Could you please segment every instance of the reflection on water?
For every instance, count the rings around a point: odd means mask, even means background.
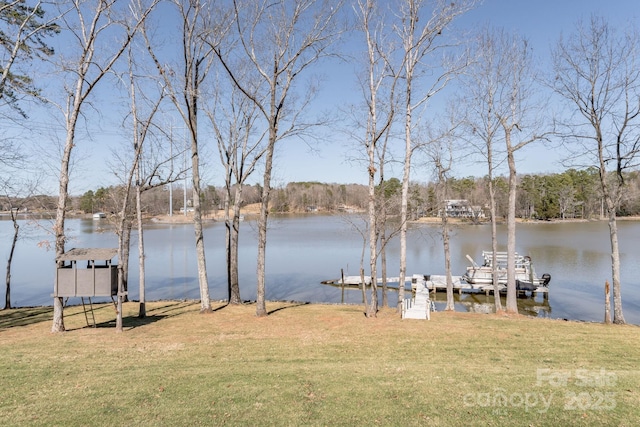
[[[454,301],[456,306],[456,310],[460,311],[462,307],[464,311],[478,313],[495,313],[495,304],[493,296],[488,296],[483,293],[469,294],[460,294],[454,293]],[[547,318],[551,317],[551,307],[548,300],[541,295],[537,296],[526,295],[518,298],[518,310],[520,314],[535,317],[543,317]],[[437,310],[443,310],[446,306],[446,293],[437,293],[434,298],[432,293],[432,300],[434,300]],[[502,307],[506,307],[506,296],[501,296]]]
[[[478,313],[495,313],[495,303],[494,296],[483,293],[459,293],[454,290],[454,303],[457,311],[462,311]],[[518,309],[520,314],[535,317],[543,317],[547,318],[551,317],[551,307],[548,299],[542,294],[533,294],[527,292],[518,296]],[[330,283],[325,285],[340,290],[341,296],[340,302],[349,302],[362,303],[362,288],[358,285],[342,285],[338,283]],[[446,292],[431,292],[430,297],[434,304],[436,311],[443,311],[446,306]],[[397,302],[397,282],[388,286],[390,301],[393,301],[392,305]],[[503,308],[506,306],[506,295],[501,295],[500,297]],[[411,287],[408,285],[404,288],[407,293],[411,292]],[[380,302],[383,294],[379,290],[379,300]],[[369,299],[370,292],[366,295]]]
[[[549,299],[519,299],[521,313],[534,316],[599,321],[603,320],[604,284],[611,276],[607,222],[517,224],[517,249],[520,254],[531,256],[538,275],[549,273],[551,277]],[[341,289],[319,284],[324,280],[338,278],[343,268],[345,275],[357,275],[360,268],[363,244],[362,237],[340,216],[301,215],[297,216],[276,216],[270,227],[267,249],[267,299],[338,303],[342,300]],[[193,227],[188,224],[161,225],[149,223],[145,230],[147,289],[147,300],[168,299],[195,299],[199,298]],[[43,231],[49,223],[36,226],[25,220],[21,224],[22,239],[18,243],[12,269],[12,301],[15,306],[50,305],[55,265],[53,252],[38,246],[38,242],[53,239]],[[624,315],[628,322],[640,324],[640,264],[636,260],[635,244],[640,240],[640,222],[619,221],[622,270]],[[444,274],[443,250],[438,225],[411,225],[408,233],[407,274]],[[204,229],[210,293],[213,299],[227,299],[224,227],[222,223],[208,223]],[[455,228],[451,241],[453,275],[461,275],[467,266],[466,253],[477,260],[483,250],[490,250],[490,227],[486,225],[464,225]],[[80,220],[67,220],[68,247],[116,247],[117,239],[108,221]],[[241,297],[246,300],[255,300],[257,244],[255,223],[247,220],[241,224],[240,249],[240,275]],[[464,295],[456,296],[456,310],[484,312],[493,308],[493,296]],[[130,262],[129,293],[131,299],[138,299],[137,240],[134,232]],[[10,221],[0,220],[0,256],[6,261],[13,229]],[[389,242],[387,250],[389,275],[396,276],[399,257],[399,240]],[[347,291],[344,302],[359,304],[362,298],[359,291]],[[437,310],[444,308],[444,294],[437,294]],[[396,305],[397,292],[389,292],[389,304]],[[501,243],[506,241],[506,229],[502,226],[499,230]],[[507,250],[504,244],[498,250]]]

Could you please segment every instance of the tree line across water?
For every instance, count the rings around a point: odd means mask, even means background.
[[[602,194],[597,170],[592,168],[583,170],[569,169],[561,173],[521,175],[518,180],[517,217],[525,219],[594,219],[602,216]],[[362,211],[367,208],[368,189],[366,185],[313,182],[292,182],[275,188],[271,206],[272,213],[337,212]],[[87,191],[82,196],[70,196],[70,209],[87,214],[98,212],[116,212],[123,189],[116,186]],[[467,200],[470,205],[483,210],[489,199],[487,177],[477,177],[451,178],[446,182],[448,199]],[[170,196],[168,187],[158,187],[143,194],[143,212],[153,216],[168,214],[171,205],[175,212],[180,212],[184,204],[184,187],[175,185]],[[410,184],[409,211],[412,220],[422,217],[438,216],[439,204],[434,183],[420,183],[414,182]],[[634,171],[626,174],[625,185],[618,210],[618,216],[640,216],[640,173]],[[0,198],[0,210],[7,211],[11,205],[19,210],[36,212],[55,210],[57,198],[50,196],[34,196],[10,201],[5,198]],[[206,215],[214,217],[222,207],[226,189],[208,185],[202,193],[201,205]],[[401,182],[396,178],[392,178],[377,188],[379,192],[383,190],[389,214],[399,213]],[[493,179],[496,190],[497,218],[506,216],[508,193],[507,180],[504,176]],[[261,185],[243,185],[241,207],[260,203]],[[191,191],[187,191],[187,210],[193,204]]]

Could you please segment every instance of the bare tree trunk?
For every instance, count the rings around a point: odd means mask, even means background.
[[[362,297],[362,301],[365,307],[367,307],[368,303],[367,301],[366,288],[365,276],[364,272],[366,271],[361,266],[360,271],[360,277],[361,287]]]
[[[138,318],[146,318],[146,305],[145,268],[144,237],[142,215],[141,192],[141,180],[139,164],[139,160],[136,170],[136,178],[137,182],[136,191],[136,214],[137,220],[138,242],[139,287],[139,309]]]
[[[200,293],[200,312],[205,313],[212,312],[211,308],[206,263],[204,237],[202,222],[202,218],[201,199],[202,195],[200,181],[197,115],[198,104],[197,106],[199,85],[200,80],[199,75],[199,67],[203,58],[195,60],[194,67],[194,74],[191,86],[193,90],[185,95],[188,107],[189,129],[191,136],[192,183],[194,194],[193,198],[194,216],[194,229],[196,245],[196,252]]]
[[[368,209],[369,231],[369,262],[371,281],[370,285],[371,293],[370,303],[366,307],[366,317],[376,317],[378,309],[377,282],[376,261],[377,263],[377,228],[376,205],[375,182],[375,152],[370,148],[369,165],[369,196]]]
[[[443,242],[444,254],[445,268],[447,292],[447,301],[445,311],[454,311],[455,309],[451,271],[450,239],[449,232],[449,226],[447,212],[443,212],[442,219],[442,228]]]
[[[436,152],[433,155],[437,172],[438,181],[437,182],[437,189],[438,205],[440,206],[444,256],[446,281],[447,297],[446,311],[451,311],[455,310],[453,291],[453,286],[451,274],[449,225],[447,211],[447,179],[446,174],[451,166],[445,167],[442,161],[442,153]]]
[[[127,288],[125,282],[128,275],[128,263],[131,225],[126,216],[126,212],[128,205],[128,198],[130,182],[125,195],[125,201],[123,201],[123,208],[120,213],[121,217],[118,224],[119,232],[118,257],[118,279],[116,325],[116,332],[123,332],[123,304]]]
[[[226,252],[227,282],[228,300],[231,304],[232,296],[232,274],[233,269],[232,262],[232,244],[231,239],[232,234],[231,205],[231,174],[228,161],[225,165],[226,172],[225,175],[225,186],[224,209],[225,231],[225,248]]]
[[[412,94],[412,87],[413,69],[416,63],[412,61],[415,54],[412,50],[414,47],[413,36],[414,27],[407,32],[410,40],[405,40],[406,72],[405,105],[405,155],[403,169],[401,196],[400,229],[400,264],[399,281],[403,284],[406,277],[407,237],[408,199],[408,195],[411,165],[412,149],[412,114],[413,108],[411,96]],[[397,311],[401,313],[404,300],[404,288],[401,294],[399,290],[399,299],[397,307]],[[415,13],[410,13],[409,20],[411,26],[415,25],[414,19],[416,19]]]
[[[387,260],[386,256],[387,234],[387,206],[388,202],[386,193],[385,182],[385,175],[384,173],[385,167],[386,144],[387,140],[386,137],[379,155],[379,186],[380,192],[379,197],[381,201],[378,220],[379,224],[379,229],[380,251],[379,253],[381,265],[381,281],[382,307],[388,307],[387,282]],[[404,288],[404,280],[399,280],[398,287],[400,293],[400,288]]]
[[[621,298],[621,287],[620,264],[620,257],[618,239],[617,223],[616,218],[615,206],[608,207],[609,213],[608,226],[609,226],[611,246],[613,292],[613,307],[614,305],[613,320],[613,324],[626,324],[623,314]]]
[[[493,184],[493,180],[492,151],[491,144],[488,144],[488,159],[489,171],[488,178],[489,182],[490,204],[492,247],[492,281],[494,293],[494,304],[496,313],[500,313],[503,312],[499,287],[499,282],[497,260],[496,256],[498,249],[496,206],[495,195],[495,188]]]
[[[11,214],[10,212],[13,225],[14,231],[12,242],[9,254],[7,261],[6,276],[6,281],[5,304],[4,309],[11,309],[11,299],[10,295],[11,283],[11,269],[12,261],[16,245],[18,240],[20,227],[17,221],[17,214],[12,207]]]
[[[621,294],[620,288],[621,284],[620,271],[620,258],[617,229],[616,208],[616,204],[613,200],[606,170],[605,151],[603,137],[600,126],[598,121],[596,132],[598,143],[599,176],[604,200],[608,218],[608,224],[610,237],[612,269],[613,305],[614,306],[613,319],[613,324],[626,324],[622,311]],[[617,174],[618,184],[618,192],[622,191],[622,181]]]
[[[201,299],[200,304],[200,312],[203,313],[211,312],[210,298],[208,286],[208,281],[206,269],[206,264],[204,240],[201,216],[199,211],[200,209],[199,202],[194,202],[194,230],[196,242],[196,248],[198,272]],[[196,200],[199,195],[196,191]]]
[[[272,126],[270,131],[268,147],[266,153],[261,206],[258,222],[258,247],[257,270],[257,295],[256,316],[261,317],[268,315],[266,308],[265,295],[266,284],[265,283],[265,272],[266,268],[265,264],[266,256],[267,231],[269,208],[269,200],[271,189],[271,178],[273,161],[273,157],[277,132],[277,128]],[[272,106],[275,106],[275,91],[271,91],[274,96]]]
[[[240,294],[238,269],[239,259],[238,252],[240,220],[240,206],[242,199],[242,184],[237,184],[232,216],[230,223],[230,236],[229,240],[230,244],[229,253],[229,284],[230,288],[229,301],[230,304],[241,304],[242,300]]]
[[[128,264],[129,256],[130,236],[132,224],[127,216],[129,208],[130,191],[131,183],[131,175],[129,175],[128,180],[125,185],[125,190],[122,203],[122,207],[119,213],[118,221],[116,227],[116,232],[118,235],[118,275],[117,308],[116,327],[116,332],[123,332],[122,311],[122,307],[127,290],[126,278],[128,277]]]
[[[231,191],[232,187],[230,179],[231,173],[229,170],[225,186],[226,188],[226,193],[224,205],[225,217],[225,240],[227,259],[227,275],[228,297],[229,304],[237,305],[243,303],[240,296],[238,266],[239,264],[238,250],[240,213],[240,207],[242,195],[242,184],[238,183],[236,187],[233,204],[231,207]],[[232,167],[228,163],[227,168]]]
[[[192,181],[194,189],[193,205],[194,207],[194,229],[196,244],[196,251],[200,292],[200,312],[203,313],[211,312],[211,308],[206,265],[205,249],[203,228],[202,226],[201,207],[200,196],[201,198],[200,181],[198,163],[198,150],[196,141],[192,139]]]
[[[610,305],[611,307],[610,290],[610,285],[608,281],[605,281],[605,306],[604,323],[607,324],[611,324]]]
[[[408,200],[408,195],[412,152],[411,131],[411,86],[410,79],[407,83],[406,98],[407,96],[405,118],[405,156],[403,170],[401,197],[400,228],[400,261],[399,282],[401,286],[399,288],[399,296],[397,310],[401,314],[404,298],[404,282],[406,278],[407,237]]]
[[[122,280],[123,288],[123,302],[128,302],[128,281],[130,246],[131,237],[131,233],[133,225],[130,216],[125,223],[125,230],[124,230],[122,258],[123,259],[119,260],[122,266],[123,274]]]
[[[515,263],[516,241],[516,222],[515,213],[517,184],[514,154],[510,144],[510,133],[507,133],[506,138],[507,138],[509,175],[508,213],[507,220],[507,290],[506,311],[510,313],[518,313],[516,284],[515,281]]]
[[[74,98],[74,107],[67,121],[67,134],[61,164],[59,184],[59,193],[54,231],[56,238],[56,259],[65,253],[65,220],[67,205],[67,201],[69,177],[69,168],[71,152],[74,145],[75,135],[75,129],[80,108],[80,96]],[[54,297],[54,305],[52,329],[51,332],[61,332],[65,331],[63,310],[64,306],[62,297]],[[78,96],[82,89],[82,82],[79,78],[77,82],[76,92]],[[58,263],[58,267],[61,267],[61,263]]]
[[[387,291],[388,293],[387,282],[387,268],[386,249],[387,239],[385,227],[386,219],[386,210],[381,214],[383,218],[380,237],[380,248],[381,270],[381,275],[382,281],[381,285],[382,289],[381,288],[382,299],[381,303],[382,307],[388,307],[388,298]],[[404,280],[398,282],[399,289],[404,287]]]

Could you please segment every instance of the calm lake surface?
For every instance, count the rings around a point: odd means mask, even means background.
[[[533,316],[590,321],[603,321],[604,281],[611,280],[610,248],[606,221],[593,222],[517,224],[517,252],[532,257],[538,275],[548,273],[552,276],[548,301],[541,297],[519,299],[521,313]],[[358,275],[363,243],[362,237],[343,216],[314,215],[274,216],[271,222],[267,245],[266,290],[268,300],[288,300],[331,303],[341,303],[341,288],[320,284],[323,280],[339,278],[341,268],[348,275]],[[169,225],[148,223],[145,229],[146,275],[147,301],[165,299],[199,299],[195,255],[193,226],[189,224]],[[53,250],[47,250],[41,242],[54,239],[44,231],[50,224],[40,219],[38,225],[29,220],[20,220],[22,238],[18,243],[12,267],[12,304],[17,307],[24,306],[51,305],[55,267]],[[640,221],[619,221],[622,274],[622,291],[624,315],[628,323],[640,324],[640,264],[637,250],[640,239]],[[442,244],[438,225],[411,225],[408,237],[407,274],[445,274]],[[454,228],[451,244],[453,274],[461,276],[468,264],[466,253],[479,262],[482,250],[490,250],[490,225],[464,225]],[[227,299],[224,233],[224,223],[214,222],[206,224],[205,239],[210,293],[213,300]],[[73,219],[66,222],[70,240],[66,247],[117,247],[117,239],[108,220]],[[257,230],[253,220],[241,223],[240,252],[240,284],[242,299],[255,300],[257,243]],[[456,310],[491,312],[493,297],[464,295],[456,297]],[[13,231],[12,222],[6,219],[0,221],[0,254],[4,273]],[[137,238],[135,234],[130,260],[129,293],[131,299],[138,300]],[[388,246],[388,276],[398,276],[399,242],[396,238]],[[356,304],[361,302],[360,290],[345,290],[344,302]],[[445,294],[437,294],[436,306],[439,311],[444,308]],[[389,302],[395,305],[397,292],[389,292]],[[506,226],[499,229],[502,241],[506,241]]]

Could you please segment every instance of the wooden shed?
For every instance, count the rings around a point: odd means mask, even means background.
[[[56,270],[56,277],[54,287],[54,297],[111,297],[118,294],[118,270],[117,263],[112,262],[117,254],[117,249],[109,248],[74,248],[63,254],[56,259],[58,266]]]

